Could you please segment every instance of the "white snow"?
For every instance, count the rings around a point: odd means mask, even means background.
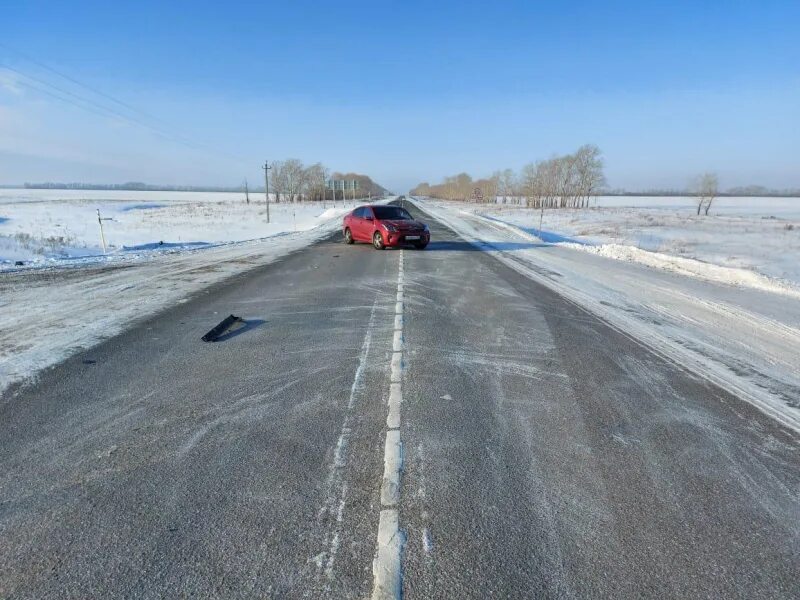
[[[800,286],[781,280],[772,278],[747,269],[723,266],[659,252],[648,251],[632,246],[617,244],[588,245],[584,244],[563,243],[564,246],[614,259],[640,263],[652,267],[672,271],[680,274],[732,285],[748,287],[789,295],[800,299]]]
[[[552,289],[602,318],[612,326],[636,338],[651,349],[753,404],[785,425],[800,431],[800,303],[792,289],[772,288],[747,282],[733,285],[695,276],[686,277],[680,269],[653,268],[642,263],[612,259],[600,252],[577,250],[573,244],[546,244],[527,231],[486,216],[476,215],[456,203],[416,199],[417,205],[452,228],[456,233],[516,270]],[[796,261],[800,256],[795,250],[789,250]]]
[[[800,198],[774,198],[744,197],[716,199],[708,216],[698,216],[691,197],[600,197],[592,200],[590,209],[544,210],[542,230],[538,232],[540,212],[511,204],[481,205],[458,203],[451,204],[472,213],[484,215],[516,226],[548,243],[582,243],[588,246],[584,250],[622,260],[635,261],[704,278],[760,287],[773,280],[777,288],[787,289],[785,283],[800,289]],[[711,269],[702,265],[715,265],[739,271]],[[757,273],[769,278],[751,277],[746,273]],[[687,260],[670,260],[665,257],[674,257]]]
[[[126,243],[140,244],[160,238],[162,233],[167,240],[179,238],[190,239],[226,240],[206,247],[175,246],[160,250],[118,251],[106,257],[63,259],[43,258],[32,267],[0,269],[0,393],[11,383],[30,378],[37,372],[122,331],[133,323],[144,319],[225,278],[268,263],[326,236],[341,227],[341,215],[353,207],[322,210],[317,206],[283,205],[274,213],[276,217],[270,226],[261,223],[254,207],[252,216],[246,219],[247,205],[232,198],[221,199],[211,194],[195,195],[195,205],[179,192],[159,198],[169,207],[139,212],[150,216],[160,212],[173,229],[157,220],[148,228],[150,220],[139,216],[126,222]],[[29,196],[9,201],[10,191],[5,191],[5,204],[0,203],[0,212],[11,205],[12,220],[24,216],[29,224],[39,223],[45,236],[57,224],[72,223],[75,228],[98,202],[64,201],[59,190],[54,201]],[[155,192],[139,193],[126,192],[124,202],[140,204],[153,200]],[[298,231],[293,233],[294,221],[287,218],[293,207],[298,215]],[[210,232],[221,231],[219,236],[211,237]],[[246,238],[260,235],[266,236],[251,240]],[[89,239],[75,235],[78,240]]]
[[[14,268],[17,261],[24,261],[27,267],[102,260],[113,262],[144,253],[182,250],[238,241],[258,239],[285,232],[304,231],[314,228],[319,222],[342,215],[345,211],[340,200],[334,209],[331,203],[275,203],[274,194],[270,206],[270,223],[266,223],[266,204],[264,194],[250,193],[250,203],[246,204],[244,194],[204,192],[146,192],[0,189],[0,269]],[[104,258],[97,215],[98,208],[102,217],[112,219],[103,223],[109,255]],[[347,201],[348,210],[355,204]]]

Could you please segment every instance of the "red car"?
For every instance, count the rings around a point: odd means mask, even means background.
[[[343,233],[345,242],[350,245],[356,241],[370,242],[377,249],[399,246],[405,244],[410,244],[419,249],[425,248],[430,240],[430,232],[428,226],[416,220],[402,207],[391,205],[369,205],[356,208],[344,217],[343,224]]]

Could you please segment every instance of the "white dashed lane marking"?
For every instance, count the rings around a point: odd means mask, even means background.
[[[386,600],[400,598],[402,591],[401,559],[404,538],[399,526],[398,506],[400,498],[402,463],[402,443],[400,433],[402,394],[402,376],[404,340],[403,336],[404,282],[404,255],[401,249],[399,260],[390,369],[390,385],[384,449],[384,472],[381,484],[381,509],[375,556],[373,562],[373,600]]]
[[[401,383],[402,359],[402,352],[393,352],[391,360],[391,383]]]
[[[385,448],[384,455],[384,474],[381,489],[381,502],[383,506],[390,507],[396,506],[399,501],[400,487],[400,473],[402,466],[402,448],[399,429],[391,429],[386,432]]]
[[[400,425],[400,406],[402,402],[402,391],[400,383],[393,383],[390,385],[389,408],[389,412],[387,418],[387,429],[398,429]]]
[[[399,530],[399,522],[398,511],[394,509],[381,510],[378,530],[376,556],[373,562],[373,587],[372,600],[388,600],[400,598],[401,594],[401,557],[403,541],[402,534]]]

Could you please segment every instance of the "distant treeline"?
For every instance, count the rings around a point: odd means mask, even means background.
[[[38,183],[31,183],[27,182],[22,186],[26,189],[51,189],[66,190],[70,189],[81,190],[102,190],[107,191],[111,190],[130,191],[178,191],[201,192],[239,192],[243,190],[243,187],[220,187],[198,186],[183,186],[169,185],[147,184],[139,182],[129,182],[118,184],[65,183],[52,182]]]
[[[365,174],[332,172],[319,163],[307,166],[297,159],[288,159],[283,161],[274,161],[270,167],[270,192],[276,194],[278,200],[320,200],[333,195],[334,191],[328,189],[327,185],[328,179],[345,180],[348,184],[347,198],[351,197],[352,181],[357,181],[356,195],[360,197],[380,197],[388,191]],[[117,184],[108,184],[44,182],[25,182],[22,187],[29,189],[125,191],[188,192],[222,192],[245,193],[247,183],[234,187],[149,184],[138,182],[129,182]],[[249,187],[249,192],[264,192],[265,188],[263,184]],[[341,198],[345,190],[336,190],[337,198]],[[0,186],[10,188],[18,186]]]
[[[589,197],[605,196],[684,197],[696,198],[699,194],[696,185],[681,189],[651,189],[634,191],[620,188],[610,189],[606,187],[601,152],[595,145],[583,145],[574,153],[526,164],[518,174],[510,169],[495,172],[487,178],[474,179],[467,173],[446,177],[438,184],[421,183],[410,191],[411,195],[427,196],[442,199],[493,203],[501,198],[503,203],[520,204],[530,207],[587,207]],[[800,189],[786,189],[780,190],[758,185],[733,187],[719,192],[714,178],[714,197],[800,197]]]
[[[433,184],[423,182],[410,191],[412,195],[428,196],[448,200],[495,203],[499,199],[532,208],[588,208],[590,198],[599,194],[606,184],[600,148],[592,144],[585,144],[572,153],[526,164],[518,174],[510,169],[495,172],[487,178],[475,180],[467,173],[446,177],[441,183]]]

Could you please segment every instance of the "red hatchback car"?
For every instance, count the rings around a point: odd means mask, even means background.
[[[391,205],[369,205],[356,208],[344,217],[343,224],[343,233],[345,242],[350,245],[356,241],[370,242],[377,249],[410,244],[419,249],[425,248],[430,240],[430,232],[428,226],[416,220],[402,207]]]

